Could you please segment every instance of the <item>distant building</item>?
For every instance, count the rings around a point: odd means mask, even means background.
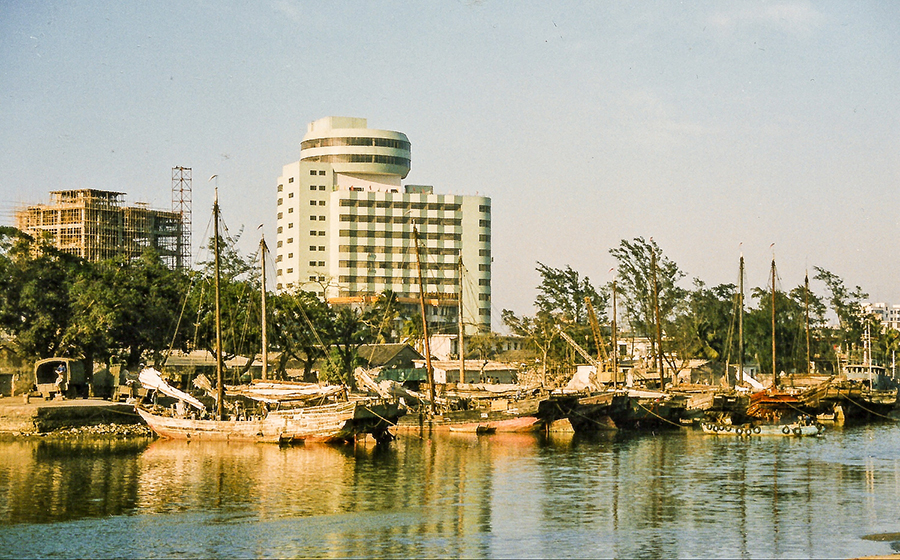
[[[170,267],[183,267],[185,256],[180,248],[183,230],[181,215],[174,212],[150,209],[146,204],[137,203],[133,206],[124,206],[123,193],[90,189],[52,191],[50,203],[28,206],[17,211],[15,218],[17,228],[35,237],[49,237],[55,247],[63,252],[75,255],[93,263],[122,255],[136,259],[148,248],[155,249]]]
[[[881,302],[876,303],[867,303],[863,304],[863,311],[867,314],[872,314],[879,318],[882,324],[891,329],[900,330],[900,305],[891,305]]]
[[[366,118],[328,117],[311,122],[301,144],[300,160],[285,166],[278,182],[276,270],[276,288],[279,292],[300,289],[315,292],[332,303],[360,303],[390,289],[404,305],[418,306],[419,285],[413,239],[415,226],[421,250],[422,272],[429,324],[456,324],[460,288],[463,284],[463,319],[467,332],[490,331],[491,307],[491,200],[486,197],[435,194],[431,186],[400,184],[410,171],[410,142],[402,132],[368,129]],[[460,276],[460,258],[465,272]]]

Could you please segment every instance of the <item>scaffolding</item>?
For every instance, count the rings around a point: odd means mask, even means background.
[[[192,204],[192,168],[182,167],[173,167],[172,172],[172,211],[180,216],[182,227],[182,235],[178,240],[177,253],[180,257],[169,266],[179,269],[185,269],[190,268],[192,232],[191,224]]]
[[[155,249],[170,267],[184,261],[180,243],[184,228],[179,213],[150,209],[148,205],[140,203],[129,207],[124,206],[124,193],[91,189],[51,191],[50,203],[25,207],[16,212],[16,227],[33,236],[48,239],[58,250],[78,256],[90,262],[97,262],[123,255],[131,259],[137,258],[148,248]]]

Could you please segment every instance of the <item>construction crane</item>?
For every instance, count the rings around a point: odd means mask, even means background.
[[[603,369],[603,364],[595,358],[575,341],[570,335],[560,328],[557,329],[561,337],[568,342],[594,369],[594,373],[589,376],[589,383],[596,389],[600,389],[600,384],[597,376]]]
[[[590,297],[586,296],[584,298],[593,334],[598,351],[598,359],[605,363],[609,361],[609,357],[606,348],[605,343],[601,335],[600,330],[599,323],[596,317],[595,311],[591,301]]]

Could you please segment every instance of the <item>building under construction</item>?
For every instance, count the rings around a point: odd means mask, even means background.
[[[150,209],[146,203],[137,203],[133,206],[124,206],[124,193],[89,189],[52,191],[50,203],[25,207],[16,212],[16,227],[32,236],[48,238],[61,251],[81,257],[90,262],[96,262],[123,255],[132,258],[138,258],[148,247],[156,250],[167,265],[173,268],[184,268],[187,262],[184,243],[184,223],[181,212],[157,210]]]

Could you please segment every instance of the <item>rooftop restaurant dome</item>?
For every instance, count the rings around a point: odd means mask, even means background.
[[[301,143],[301,161],[312,162],[323,162],[332,165],[336,172],[354,175],[391,175],[405,178],[410,170],[410,143],[406,135],[400,132],[367,128],[367,120],[363,118],[341,117],[326,117],[310,123]]]

